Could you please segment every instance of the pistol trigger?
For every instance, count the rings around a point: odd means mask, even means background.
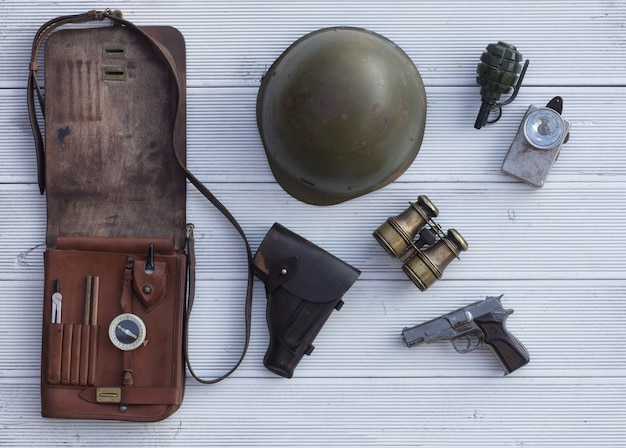
[[[452,343],[456,351],[462,354],[465,354],[474,351],[482,345],[482,341],[478,334],[472,332],[472,333],[463,334],[456,338],[452,339]]]
[[[452,338],[452,343],[455,350],[460,353],[462,354],[467,353],[470,346],[470,342],[468,337],[466,336],[460,336],[453,339]]]

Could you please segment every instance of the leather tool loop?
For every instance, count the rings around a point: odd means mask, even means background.
[[[153,266],[153,271],[151,274],[143,267],[147,264],[141,260],[135,260],[133,272],[133,289],[136,295],[139,299],[144,307],[148,312],[156,307],[166,295],[168,275],[167,270],[167,263],[163,262],[155,262]]]
[[[129,258],[129,263],[124,270],[124,274],[123,287],[120,299],[120,303],[122,310],[126,313],[132,313],[132,287],[133,271],[132,258]]]
[[[120,302],[122,308],[125,313],[132,313],[132,295],[133,267],[133,258],[129,257],[125,268],[123,286]],[[132,351],[125,351],[123,356],[124,366],[122,381],[124,386],[127,387],[132,386],[134,382],[132,376]]]

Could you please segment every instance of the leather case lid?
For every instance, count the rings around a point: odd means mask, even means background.
[[[120,237],[150,237],[174,239],[175,250],[184,246],[186,217],[185,175],[176,163],[172,142],[172,138],[179,139],[180,152],[185,150],[184,124],[179,135],[173,135],[173,120],[177,99],[175,85],[166,65],[159,59],[144,38],[122,26],[109,26],[104,28],[65,30],[53,33],[46,43],[45,66],[45,83],[47,227],[47,246],[54,247],[59,236]],[[175,58],[180,80],[185,80],[185,52],[184,37],[173,27],[143,27],[145,31],[165,45]],[[185,96],[185,86],[181,85],[181,95]],[[179,113],[178,120],[185,120]]]

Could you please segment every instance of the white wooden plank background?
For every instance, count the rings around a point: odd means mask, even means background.
[[[621,447],[626,445],[626,237],[623,223],[626,216],[626,106],[626,1],[272,1],[114,1],[103,6],[84,1],[0,1],[0,446],[216,446],[230,446]],[[292,380],[276,377],[262,366],[267,341],[264,289],[256,280],[251,347],[245,361],[233,377],[210,387],[189,380],[182,409],[163,422],[145,424],[41,419],[39,412],[39,359],[45,203],[36,186],[35,158],[24,97],[31,40],[39,25],[53,17],[104,7],[123,9],[127,18],[141,25],[173,25],[182,31],[187,43],[189,166],[237,216],[255,250],[273,222],[280,222],[362,270],[362,276],[344,298],[347,306],[331,317],[316,340],[316,351],[300,363]],[[316,207],[297,202],[281,190],[271,175],[256,128],[254,103],[262,74],[291,42],[312,30],[331,25],[359,26],[381,33],[401,46],[413,60],[424,78],[428,100],[427,134],[415,163],[394,184],[369,195],[333,207]],[[190,187],[187,214],[197,228],[198,297],[191,327],[193,364],[206,377],[227,370],[241,349],[245,262],[242,244],[225,219]],[[419,194],[427,194],[440,209],[439,224],[459,229],[471,248],[447,268],[444,278],[426,292],[419,292],[371,237],[371,232],[390,215],[396,214]],[[507,326],[529,349],[532,362],[507,378],[489,350],[459,356],[446,342],[407,350],[399,337],[400,330],[490,295],[501,295],[505,306],[516,309]],[[499,173],[501,162],[529,104],[544,104],[557,94],[564,98],[564,117],[572,122],[571,136],[543,189],[536,190]],[[484,46],[501,39],[516,45],[531,63],[517,101],[506,107],[501,122],[478,131],[472,128],[479,105],[478,87],[474,83],[474,70]]]

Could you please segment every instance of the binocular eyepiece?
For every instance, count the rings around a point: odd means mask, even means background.
[[[459,258],[460,252],[468,250],[468,244],[458,231],[450,228],[445,234],[441,228],[432,218],[437,217],[439,212],[436,206],[424,195],[419,195],[417,202],[411,203],[408,208],[398,215],[389,218],[373,232],[373,236],[379,243],[392,257],[400,259],[403,263],[403,271],[422,292],[443,276],[443,271],[454,258]]]

